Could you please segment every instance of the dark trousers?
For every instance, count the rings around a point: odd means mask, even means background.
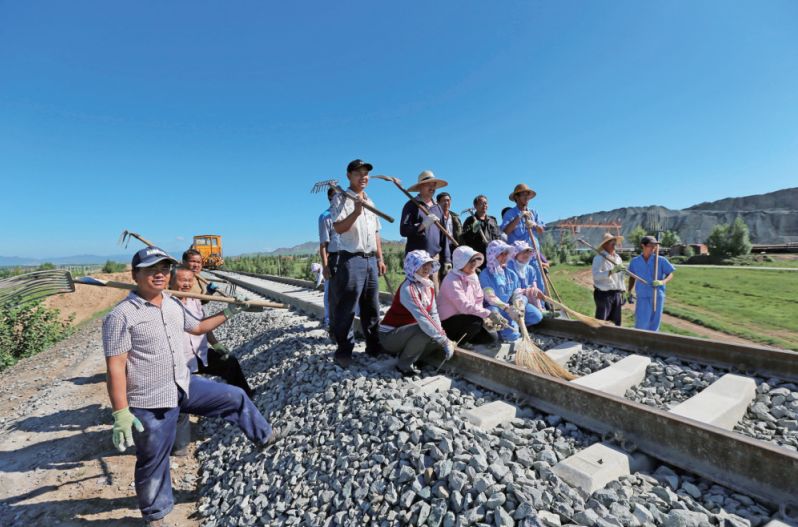
[[[473,344],[495,344],[498,340],[498,335],[494,332],[489,331],[484,328],[483,319],[475,315],[465,314],[457,314],[440,322],[449,339],[458,342],[462,337],[462,342],[467,342]]]
[[[332,319],[333,335],[337,344],[336,356],[351,357],[354,346],[354,335],[352,329],[356,305],[360,308],[361,327],[365,336],[367,354],[376,354],[380,352],[379,333],[379,290],[377,261],[376,257],[365,257],[339,251],[335,275],[332,281],[334,306]]]
[[[235,357],[231,356],[224,358],[213,348],[209,347],[207,355],[208,363],[206,367],[201,360],[197,360],[198,366],[197,373],[220,376],[226,383],[243,389],[248,396],[252,398],[254,394],[244,375],[239,362]]]
[[[602,320],[607,320],[611,321],[617,326],[621,326],[623,298],[623,292],[618,290],[610,291],[602,291],[595,288],[593,294],[596,307],[596,311],[595,318]]]
[[[131,412],[140,420],[144,428],[142,433],[133,428],[133,435],[136,451],[135,486],[139,507],[145,520],[150,521],[163,518],[171,511],[174,505],[171,482],[169,455],[175,439],[176,424],[180,413],[184,413],[209,417],[219,417],[238,426],[250,441],[257,444],[264,444],[272,433],[272,428],[242,389],[230,385],[191,375],[188,397],[179,389],[178,407],[170,408],[130,408]]]

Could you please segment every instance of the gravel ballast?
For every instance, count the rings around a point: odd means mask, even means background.
[[[447,392],[422,395],[389,367],[380,369],[381,362],[357,353],[352,368],[343,371],[331,363],[332,346],[317,321],[286,310],[260,314],[243,313],[215,332],[239,357],[256,394],[255,402],[272,423],[283,428],[287,435],[266,451],[253,447],[234,426],[207,419],[203,424],[211,438],[200,447],[201,474],[199,511],[205,525],[647,525],[762,525],[773,512],[749,499],[690,475],[674,472],[664,466],[652,474],[636,473],[614,482],[591,496],[584,496],[554,475],[550,467],[600,438],[558,417],[521,407],[517,418],[487,433],[465,422],[462,412],[501,397],[457,378]]]

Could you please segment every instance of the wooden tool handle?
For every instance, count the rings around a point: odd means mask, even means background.
[[[393,224],[396,220],[392,217],[353,195],[349,192],[336,185],[333,187],[336,191],[341,193],[347,198],[355,202],[360,201],[363,207],[370,211],[389,222]]]
[[[591,248],[594,252],[609,262],[615,265],[615,262],[608,258],[604,253],[600,251],[585,240],[581,238],[577,240]],[[626,268],[624,268],[624,272],[630,276],[643,283],[648,285],[648,282],[637,275],[633,273]]]
[[[236,298],[217,295],[210,295],[170,290],[166,291],[175,297],[184,298],[191,298],[209,301],[216,301],[225,303],[282,309],[289,307],[284,304],[258,300],[241,300]],[[135,290],[137,286],[133,284],[111,281],[105,281],[102,283],[91,283],[75,282],[82,285],[98,285],[115,288],[129,290]]]
[[[410,194],[395,178],[384,176],[379,178],[390,181],[412,201],[417,204],[420,210],[427,215],[431,215],[429,209],[415,197]],[[436,225],[452,243],[457,248],[460,244],[457,241],[442,224],[440,221],[436,220],[435,223]]]

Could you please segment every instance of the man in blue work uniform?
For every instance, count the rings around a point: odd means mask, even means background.
[[[629,271],[647,281],[647,284],[636,281],[634,277],[630,276],[627,290],[630,294],[634,286],[637,298],[635,306],[635,328],[653,331],[658,331],[660,324],[665,298],[665,284],[672,280],[675,267],[665,258],[658,255],[659,242],[652,236],[644,236],[641,240],[642,254],[632,259],[629,265]],[[654,293],[656,296],[656,310],[654,309],[653,300]]]
[[[501,231],[507,235],[507,243],[511,245],[518,241],[525,241],[533,251],[532,258],[529,263],[535,270],[538,276],[542,277],[548,266],[545,256],[540,252],[540,259],[544,266],[544,270],[540,268],[536,253],[541,249],[540,238],[544,231],[545,223],[541,221],[536,211],[530,210],[528,206],[529,201],[536,196],[536,192],[523,183],[517,185],[509,196],[510,201],[515,201],[516,205],[502,213]],[[542,278],[537,285],[544,294],[548,294],[545,282]]]
[[[334,299],[331,298],[330,281],[335,271],[335,266],[337,262],[338,240],[338,235],[335,231],[333,225],[333,220],[331,215],[332,209],[332,201],[335,194],[335,190],[330,188],[327,193],[327,198],[330,203],[330,207],[321,214],[318,219],[319,241],[319,253],[321,258],[322,272],[324,280],[324,316],[323,325],[328,328],[332,326],[331,321],[331,316],[332,312],[330,307],[335,305]]]

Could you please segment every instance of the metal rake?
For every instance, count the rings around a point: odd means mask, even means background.
[[[58,294],[75,292],[75,284],[107,287],[126,290],[134,290],[137,286],[128,283],[102,280],[92,277],[83,277],[73,278],[69,271],[61,270],[50,270],[33,272],[6,279],[0,281],[0,305],[7,307],[12,307]],[[242,300],[237,298],[180,292],[169,290],[170,294],[177,297],[196,298],[196,299],[242,305],[248,308],[288,308],[285,304],[256,300]]]
[[[340,193],[354,202],[361,202],[360,198],[350,191],[339,187],[337,179],[329,179],[316,182],[312,188],[311,193],[315,194],[323,191],[331,187],[336,193]],[[368,203],[362,202],[363,207],[391,223],[392,223],[396,220],[389,215],[381,211]]]
[[[43,270],[24,274],[0,280],[0,306],[11,307],[37,301],[49,296],[64,293],[70,293],[75,291],[74,283],[68,272],[59,270]]]

